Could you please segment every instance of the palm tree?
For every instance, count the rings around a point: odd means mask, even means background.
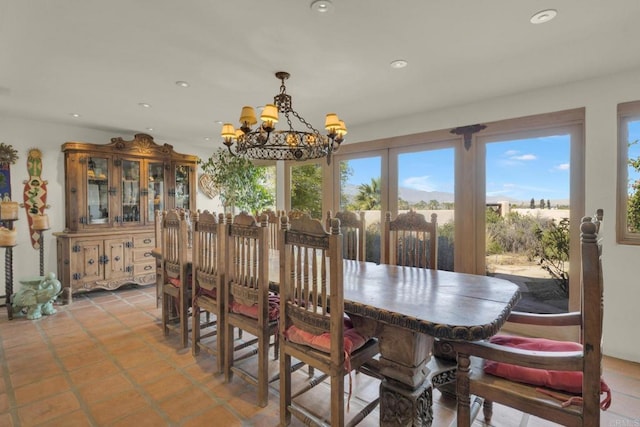
[[[360,184],[358,187],[358,192],[351,207],[354,210],[375,210],[381,208],[380,199],[380,183],[381,179],[379,178],[372,178],[370,184]]]

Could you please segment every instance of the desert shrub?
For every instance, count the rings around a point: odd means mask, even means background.
[[[537,236],[538,230],[545,228],[550,221],[539,216],[522,215],[516,212],[511,212],[505,217],[493,222],[487,221],[487,250],[492,250],[496,253],[510,252],[520,254],[525,253],[532,261],[538,252],[539,240]]]
[[[454,271],[454,222],[449,222],[438,226],[438,270]]]
[[[564,218],[557,224],[553,220],[543,229],[539,229],[536,235],[539,241],[538,252],[539,263],[544,270],[548,272],[557,283],[565,296],[568,295],[569,274],[566,268],[565,264],[569,259],[570,242],[569,223],[569,218]]]

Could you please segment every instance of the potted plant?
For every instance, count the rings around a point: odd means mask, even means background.
[[[232,155],[221,147],[205,161],[200,160],[199,163],[204,173],[208,175],[213,184],[226,212],[234,213],[235,208],[252,213],[257,213],[274,204],[274,198],[263,184],[266,180],[266,174],[264,168],[256,166],[246,158]]]

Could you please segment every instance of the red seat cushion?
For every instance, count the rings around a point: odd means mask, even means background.
[[[292,342],[297,344],[306,345],[317,350],[329,353],[331,349],[330,347],[331,339],[330,333],[324,333],[319,335],[315,335],[305,331],[295,326],[290,326],[285,333],[285,337]],[[346,354],[350,354],[365,344],[366,339],[353,328],[350,317],[345,316],[344,321],[344,349]]]
[[[168,282],[174,286],[176,287],[180,287],[182,282],[180,278],[174,278],[168,277]],[[190,273],[189,273],[187,277],[188,288],[192,287],[191,286],[192,281],[192,277]]]
[[[562,371],[531,368],[487,360],[484,367],[484,371],[490,374],[531,385],[546,387],[575,394],[582,394],[582,372],[576,371]],[[562,352],[567,351],[582,351],[582,345],[578,343],[565,341],[558,341],[541,338],[535,338],[499,335],[490,338],[491,343],[525,350]],[[601,378],[601,394],[606,392],[608,396],[603,403],[605,409],[609,406],[611,397],[609,387]]]
[[[258,319],[258,305],[257,303],[250,306],[233,301],[230,305],[229,310],[234,313],[241,314],[254,319]],[[278,320],[279,316],[280,306],[280,300],[278,295],[274,294],[270,294],[268,297],[268,310],[269,320],[272,321]]]

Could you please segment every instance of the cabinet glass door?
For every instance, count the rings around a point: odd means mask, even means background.
[[[89,157],[87,164],[87,216],[89,225],[98,224],[107,224],[109,221],[109,190],[108,186],[109,180],[108,158]]]
[[[176,165],[175,170],[175,208],[190,209],[190,182],[189,165]]]
[[[147,222],[151,223],[155,221],[154,214],[155,210],[165,211],[165,188],[164,163],[149,163],[148,168],[148,175],[147,182],[148,180]]]
[[[123,224],[132,223],[140,223],[141,200],[140,197],[141,183],[140,179],[141,165],[141,161],[131,160],[122,160],[122,186],[121,190],[122,204],[122,220]]]

